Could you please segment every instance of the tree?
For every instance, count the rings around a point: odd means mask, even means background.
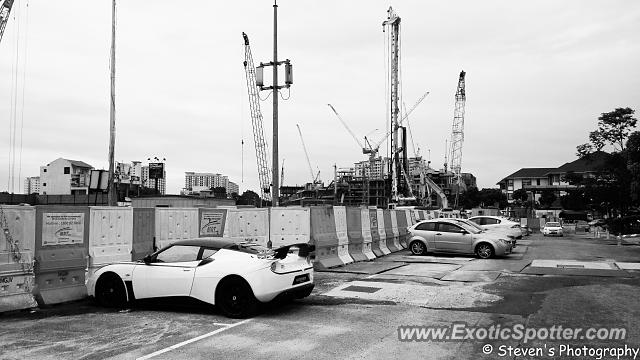
[[[237,205],[252,205],[258,207],[260,206],[260,196],[256,193],[250,190],[247,190],[242,193],[237,201]]]
[[[478,195],[479,205],[482,207],[496,206],[500,208],[506,208],[508,205],[507,197],[502,191],[501,189],[486,188],[481,190]]]
[[[227,191],[225,187],[213,187],[211,189],[215,198],[217,198],[222,199],[227,198]]]
[[[583,176],[582,174],[578,174],[572,171],[568,171],[562,178],[562,181],[569,183],[571,185],[576,185],[580,184],[583,180]]]
[[[577,147],[578,156],[582,157],[588,154],[594,150],[599,151],[607,144],[613,145],[614,151],[624,151],[625,147],[625,141],[637,123],[637,119],[632,116],[636,111],[626,106],[626,108],[616,108],[613,112],[602,113],[598,120],[598,129],[589,134],[590,143],[582,144]]]
[[[541,206],[546,207],[546,208],[550,207],[557,198],[555,192],[549,189],[546,189],[542,191],[539,201]]]
[[[515,201],[520,203],[524,203],[528,199],[528,195],[525,189],[518,189],[513,192],[512,196]]]

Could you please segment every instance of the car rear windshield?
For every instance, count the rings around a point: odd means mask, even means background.
[[[557,222],[547,222],[546,225],[548,227],[560,227],[560,224]]]

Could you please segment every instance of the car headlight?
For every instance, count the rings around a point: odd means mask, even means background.
[[[511,244],[511,241],[504,239],[500,239],[500,240],[504,245],[508,245],[507,246]]]

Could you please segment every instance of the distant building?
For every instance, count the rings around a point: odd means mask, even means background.
[[[372,169],[369,169],[370,165],[370,161],[368,160],[358,162],[354,164],[354,178],[361,178],[366,177],[370,179],[382,179],[386,178],[389,173],[388,169],[390,160],[388,157],[378,157],[373,160]]]
[[[205,191],[218,187],[222,187],[226,189],[227,195],[231,195],[233,193],[239,193],[239,186],[235,183],[229,180],[228,176],[217,173],[207,173],[185,172],[185,182],[184,193],[188,194]]]
[[[504,178],[497,183],[504,194],[506,194],[509,202],[513,202],[513,192],[520,189],[527,191],[530,200],[538,201],[543,190],[551,190],[558,196],[562,196],[569,190],[577,188],[564,180],[565,175],[571,173],[585,177],[593,177],[600,167],[603,165],[608,154],[601,151],[592,154],[587,158],[578,159],[572,162],[568,162],[557,168],[523,168]]]
[[[229,180],[227,190],[227,194],[230,195],[234,193],[239,194],[239,188],[238,184],[235,183]]]
[[[83,194],[88,194],[89,185],[92,166],[81,161],[59,158],[44,166],[40,166],[40,194],[45,195]]]
[[[36,176],[37,177],[27,177],[24,182],[24,194],[27,194],[40,193],[40,177]]]
[[[156,179],[149,179],[149,166],[141,166],[141,185],[146,188],[155,189],[156,185]],[[160,194],[166,194],[166,167],[163,175],[163,179],[157,179],[158,185],[158,190]]]

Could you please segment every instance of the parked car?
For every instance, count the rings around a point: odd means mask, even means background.
[[[480,215],[482,216],[475,216],[468,219],[472,221],[479,225],[485,229],[501,229],[507,233],[511,237],[517,239],[522,239],[523,233],[519,222],[512,221],[502,217],[494,216]]]
[[[424,255],[428,252],[440,252],[451,253],[474,254],[483,259],[510,254],[512,250],[512,244],[510,240],[499,234],[492,234],[460,222],[455,219],[443,219],[424,220],[408,228],[411,235],[409,242],[409,248],[414,255]]]
[[[309,254],[314,248],[306,244],[297,244],[271,250],[253,243],[237,243],[223,239],[201,238],[197,239],[178,241],[145,257],[143,261],[116,263],[104,266],[93,273],[87,280],[88,295],[94,297],[100,305],[111,307],[123,307],[127,302],[137,299],[168,297],[190,297],[215,305],[226,316],[234,318],[249,317],[255,313],[260,302],[269,302],[279,296],[290,296],[296,298],[302,298],[310,295],[314,286],[314,274]]]
[[[543,236],[558,236],[562,237],[563,235],[563,229],[560,223],[558,222],[546,222],[545,225],[542,230]]]
[[[502,235],[510,240],[512,244],[512,248],[515,248],[517,240],[509,234],[513,231],[506,231],[502,228],[490,228],[486,229],[482,227],[474,222],[467,219],[450,219],[467,225],[475,228],[481,231],[486,232],[490,234],[497,234],[498,236]]]
[[[599,227],[606,228],[606,220],[604,219],[595,219],[587,223],[591,227]]]

